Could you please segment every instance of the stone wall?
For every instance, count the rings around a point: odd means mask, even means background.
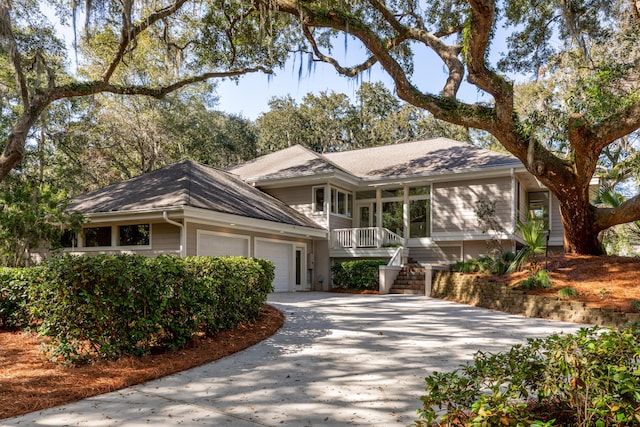
[[[486,276],[466,274],[444,271],[434,271],[431,292],[431,297],[454,301],[462,303],[526,316],[602,326],[620,326],[633,322],[640,322],[640,313],[621,313],[611,309],[586,308],[583,303],[546,296],[526,295],[523,291],[512,288],[503,284],[496,283]]]

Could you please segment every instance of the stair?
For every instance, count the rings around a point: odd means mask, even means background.
[[[426,273],[425,268],[416,263],[411,259],[407,264],[403,266],[390,290],[390,293],[395,294],[404,294],[425,295],[425,281]]]

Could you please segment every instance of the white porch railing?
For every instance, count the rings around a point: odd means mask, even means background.
[[[331,235],[332,248],[375,248],[399,246],[403,246],[405,240],[400,236],[385,228],[379,227],[366,227],[364,228],[358,228],[336,229],[332,230]]]

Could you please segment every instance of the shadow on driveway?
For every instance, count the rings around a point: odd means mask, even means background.
[[[434,371],[452,370],[471,359],[476,351],[491,352],[502,351],[531,337],[540,337],[556,332],[575,332],[581,325],[527,318],[418,296],[333,294],[329,293],[270,294],[269,303],[282,311],[287,317],[283,328],[272,337],[244,351],[204,366],[124,390],[99,396],[68,405],[3,421],[8,425],[86,425],[135,426],[139,425],[320,426],[397,426],[412,424],[420,404],[419,398],[424,390],[424,377]]]

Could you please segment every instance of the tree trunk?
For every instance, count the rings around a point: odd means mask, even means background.
[[[603,255],[604,253],[601,241],[599,235],[601,230],[596,226],[595,215],[595,207],[590,204],[588,200],[582,200],[576,195],[564,202],[561,199],[560,206],[561,216],[565,234],[564,243],[564,249],[566,253],[570,253],[584,255]]]

